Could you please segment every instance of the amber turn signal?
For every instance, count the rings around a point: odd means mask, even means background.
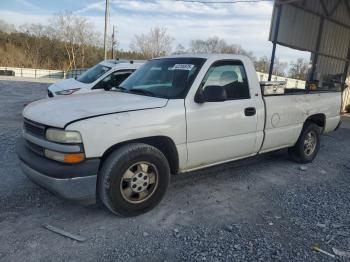
[[[49,158],[57,161],[71,164],[76,163],[78,163],[84,160],[85,160],[85,154],[83,153],[62,153],[54,151],[47,149],[45,149],[45,156]]]
[[[83,153],[80,153],[76,154],[65,154],[64,157],[64,162],[67,163],[77,163],[82,161],[86,158],[85,157]]]

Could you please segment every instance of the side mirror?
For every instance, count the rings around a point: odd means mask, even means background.
[[[202,88],[198,90],[197,94],[195,98],[195,102],[199,103],[210,102],[222,102],[227,100],[227,95],[226,90],[224,87],[220,86],[206,86],[204,90]]]
[[[102,81],[100,83],[100,88],[105,90],[108,91],[113,87],[111,82],[109,81],[106,82]]]
[[[104,83],[102,88],[107,91],[109,91],[111,88],[108,84]]]

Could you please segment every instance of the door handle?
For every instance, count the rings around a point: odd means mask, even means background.
[[[246,107],[244,111],[245,115],[246,116],[254,116],[256,113],[256,108],[252,107],[248,107],[247,109]]]

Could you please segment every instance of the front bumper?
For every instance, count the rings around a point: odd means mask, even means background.
[[[17,154],[20,160],[20,164],[22,171],[26,174],[29,179],[53,193],[65,199],[80,202],[93,202],[96,198],[96,189],[97,175],[99,163],[99,159],[90,159],[78,164],[66,164],[57,162],[38,155],[33,152],[25,146],[25,141],[22,139],[17,142]]]

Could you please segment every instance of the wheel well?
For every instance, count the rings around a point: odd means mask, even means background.
[[[101,158],[100,167],[101,167],[103,163],[112,152],[124,145],[132,143],[142,143],[150,145],[156,148],[162,152],[167,159],[170,167],[171,173],[172,174],[176,174],[178,173],[179,165],[179,159],[177,150],[175,144],[172,140],[171,138],[164,136],[151,136],[153,137],[139,138],[141,139],[130,140],[119,143],[112,146],[104,152],[103,156]]]
[[[306,119],[305,123],[308,122],[312,122],[316,124],[320,127],[322,128],[322,132],[324,130],[326,122],[326,116],[323,114],[317,114],[310,116]]]

